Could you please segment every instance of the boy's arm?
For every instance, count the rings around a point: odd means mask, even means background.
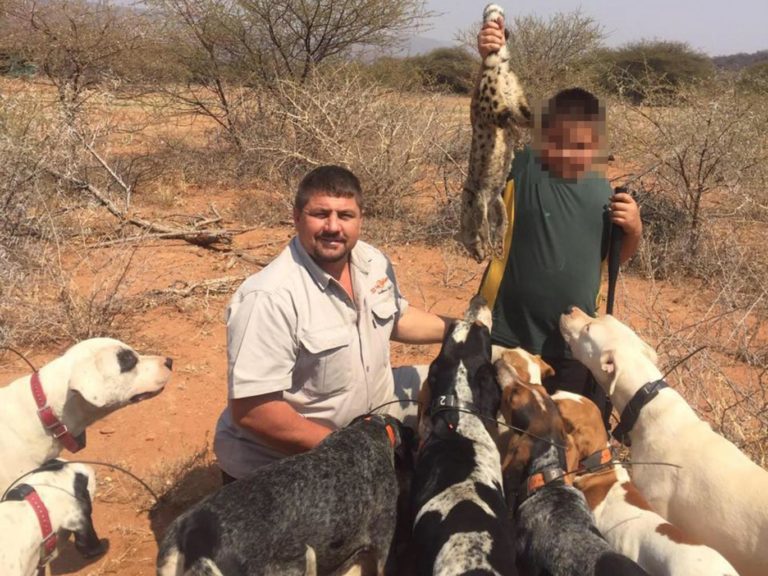
[[[633,197],[627,193],[621,192],[614,194],[611,198],[610,208],[611,214],[611,222],[616,224],[621,227],[624,232],[620,256],[621,263],[625,263],[634,255],[638,248],[642,234],[642,221],[640,217],[639,207]]]
[[[483,59],[491,53],[499,51],[506,41],[504,29],[504,21],[501,17],[498,21],[485,23],[478,34],[477,41],[478,52]]]

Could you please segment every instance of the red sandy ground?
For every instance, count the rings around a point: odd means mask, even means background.
[[[213,489],[219,480],[210,455],[180,473],[173,471],[212,444],[214,424],[226,401],[225,325],[222,317],[233,286],[226,293],[191,297],[136,313],[122,324],[129,329],[119,335],[139,351],[165,354],[174,357],[174,376],[161,396],[114,413],[88,429],[88,447],[77,455],[77,459],[98,460],[125,466],[162,492],[180,480],[183,498],[194,499]],[[52,566],[52,574],[147,576],[153,574],[157,541],[166,525],[184,504],[175,501],[150,518],[151,498],[136,482],[118,472],[98,467],[98,494],[93,518],[98,532],[111,543],[108,554],[86,565],[69,543]],[[392,260],[403,292],[413,305],[448,315],[460,315],[479,282],[483,266],[449,249],[414,245],[382,247]],[[133,294],[208,279],[252,274],[259,268],[238,258],[175,241],[156,241],[138,247],[127,282],[128,292]],[[293,233],[289,227],[256,230],[237,237],[236,246],[265,262],[278,253]],[[438,348],[392,345],[393,365],[430,361]],[[617,315],[625,314],[621,302],[635,294],[641,299],[649,287],[642,280],[626,277],[618,299]],[[27,372],[21,362],[9,358],[0,367],[0,382],[6,383]],[[66,345],[43,350],[29,350],[31,358],[38,366],[61,352]],[[90,258],[107,263],[115,256],[116,248],[93,250]],[[680,297],[672,291],[666,298],[670,306]],[[190,213],[196,209],[185,203],[184,211]],[[63,457],[76,458],[65,452]]]

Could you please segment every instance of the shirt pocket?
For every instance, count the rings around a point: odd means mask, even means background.
[[[393,323],[394,317],[398,309],[393,299],[385,299],[372,303],[371,308],[374,320],[378,326],[385,326],[386,324]]]
[[[350,387],[351,363],[352,359],[350,350],[351,334],[348,326],[342,325],[328,328],[315,329],[304,333],[300,338],[301,347],[295,369],[300,390],[316,396],[332,395]]]

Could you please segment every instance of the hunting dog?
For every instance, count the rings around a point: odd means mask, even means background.
[[[733,565],[741,576],[765,575],[768,562],[768,473],[756,464],[699,418],[679,393],[666,385],[656,364],[656,353],[629,328],[611,316],[592,318],[577,308],[561,316],[560,328],[575,357],[589,368],[598,383],[609,395],[614,406],[621,414],[621,429],[631,440],[633,458],[639,462],[663,462],[674,466],[635,466],[631,478],[654,510],[695,539],[717,550]]]
[[[574,450],[579,463],[573,484],[583,492],[595,517],[597,527],[614,549],[638,562],[648,572],[657,576],[737,576],[736,570],[715,550],[691,539],[678,528],[670,524],[653,511],[631,481],[624,467],[612,464],[613,456],[600,410],[592,401],[580,395],[561,391],[552,396],[564,420],[566,432],[573,440],[567,450]]]
[[[507,512],[503,494],[499,453],[486,425],[489,420],[493,428],[499,405],[500,393],[491,361],[490,326],[491,315],[483,300],[475,297],[464,320],[455,322],[446,336],[439,354],[430,366],[428,378],[420,394],[420,437],[422,442],[411,487],[415,517],[412,546],[417,552],[417,570],[419,575],[515,574],[511,528],[507,521]]]
[[[566,436],[564,425],[557,408],[542,385],[523,383],[514,369],[505,363],[503,358],[496,362],[497,377],[502,387],[501,412],[507,423],[522,431],[503,456],[505,475],[509,469],[515,470],[520,480],[516,490],[519,494],[515,520],[517,530],[516,557],[519,572],[531,576],[572,576],[583,575],[598,576],[647,575],[645,571],[631,560],[615,552],[595,528],[593,517],[582,494],[567,483]]]
[[[160,393],[170,378],[172,363],[170,358],[155,356],[141,356],[124,343],[108,338],[95,338],[78,343],[31,375],[25,376],[0,389],[0,458],[4,464],[0,467],[0,490],[4,489],[20,475],[59,455],[65,446],[72,453],[85,445],[85,430],[90,424],[123,406],[140,401]]]
[[[252,476],[226,485],[175,520],[162,540],[157,560],[158,576],[204,575],[248,576],[258,574],[302,575],[307,574],[345,574],[349,570],[360,570],[363,575],[382,575],[395,530],[398,486],[395,470],[395,453],[405,458],[411,449],[413,433],[393,417],[374,415],[358,419],[348,426],[331,434],[313,450],[281,460],[257,470]]]
[[[85,465],[54,460],[44,464],[36,471],[23,478],[22,482],[9,489],[0,505],[0,572],[5,576],[31,576],[55,557],[57,538],[71,532],[75,533],[75,546],[84,557],[94,557],[103,553],[105,548],[94,530],[91,515],[95,486],[95,476],[91,468]]]

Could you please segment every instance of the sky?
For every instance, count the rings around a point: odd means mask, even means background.
[[[505,2],[501,0],[500,4],[509,16],[535,15],[545,18],[559,12],[567,13],[579,9],[603,26],[608,46],[614,47],[642,39],[657,40],[670,40],[686,42],[693,48],[713,56],[744,52],[748,53],[768,49],[768,0],[538,0]],[[428,9],[441,14],[431,20],[431,28],[419,35],[452,44],[456,32],[481,19],[486,0],[427,0]]]

